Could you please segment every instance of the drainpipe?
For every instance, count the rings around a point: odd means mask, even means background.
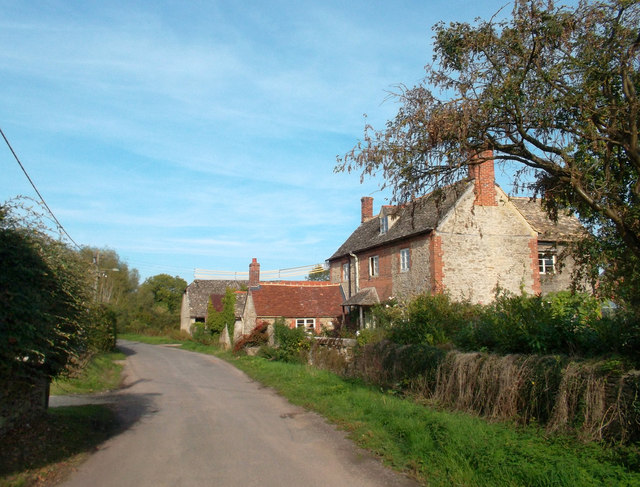
[[[354,258],[355,264],[355,293],[359,292],[359,271],[358,258],[356,254],[350,253],[349,255]],[[362,306],[358,306],[359,312],[359,320],[358,327],[359,329],[363,328],[364,319],[363,316],[363,311]],[[351,277],[351,272],[349,274]]]

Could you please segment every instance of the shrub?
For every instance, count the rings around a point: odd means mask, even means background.
[[[235,354],[248,347],[262,346],[268,343],[269,338],[268,333],[268,322],[259,323],[250,334],[242,336],[234,345],[233,350]]]
[[[191,327],[191,336],[193,340],[197,342],[205,345],[209,345],[213,342],[213,338],[211,333],[206,327],[204,323],[200,322],[195,322]]]
[[[447,294],[422,294],[409,301],[406,305],[404,313],[400,314],[393,308],[391,312],[393,316],[389,332],[389,338],[393,341],[400,344],[425,344],[433,346],[449,342],[469,320],[473,320],[477,312],[477,307],[465,302],[453,302]]]
[[[116,340],[117,336],[116,327],[116,314],[109,306],[102,304],[98,304],[91,308],[89,318],[89,323],[87,327],[87,351],[92,352],[106,352],[113,351],[116,346]]]
[[[310,341],[303,328],[290,328],[284,323],[284,319],[280,318],[274,322],[274,337],[277,350],[277,359],[286,362],[306,362],[306,354],[310,348]]]

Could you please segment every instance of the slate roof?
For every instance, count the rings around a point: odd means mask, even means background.
[[[333,255],[328,260],[332,260],[343,257],[351,253],[358,252],[431,231],[437,226],[440,220],[453,206],[459,198],[472,183],[468,180],[462,180],[439,191],[435,191],[401,207],[397,207],[397,220],[386,233],[381,235],[379,218],[376,216],[360,225]],[[391,209],[386,205],[384,213],[389,214]]]
[[[247,286],[249,281],[243,280],[195,280],[188,285],[185,291],[188,294],[190,310],[189,317],[206,317],[207,308],[211,295],[224,295],[227,287],[239,290],[243,285]]]
[[[541,200],[525,197],[511,197],[510,200],[518,210],[538,234],[539,240],[560,241],[566,241],[571,240],[583,234],[585,230],[578,220],[573,214],[566,212],[558,212],[558,218],[557,222],[553,222],[547,215],[541,205]]]
[[[368,288],[364,288],[342,303],[343,306],[372,306],[380,303],[377,291],[373,286]]]
[[[342,314],[342,307],[343,296],[339,283],[297,281],[277,282],[279,283],[262,282],[259,288],[250,289],[257,317],[277,317],[304,318],[337,317]]]
[[[380,234],[380,223],[377,215],[361,224],[341,246],[328,260],[335,260],[346,256],[350,253],[355,253],[370,249],[421,234],[427,233],[436,228],[440,221],[474,181],[465,179],[447,187],[429,194],[401,207],[383,206],[382,213],[387,215],[396,210],[397,221],[389,229],[385,234]],[[584,229],[575,216],[566,213],[558,215],[558,222],[552,222],[542,208],[539,200],[523,197],[510,197],[510,200],[521,214],[539,235],[539,240],[558,241],[568,241],[584,233]]]

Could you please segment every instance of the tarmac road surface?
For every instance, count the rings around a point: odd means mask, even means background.
[[[319,416],[293,405],[220,359],[175,348],[120,341],[118,346],[127,356],[124,387],[115,393],[98,396],[97,401],[115,404],[124,426],[121,432],[104,443],[63,485],[67,487],[84,487],[233,486],[287,487],[292,486],[416,486],[415,482],[386,468],[373,456],[357,447],[340,432]],[[52,398],[51,406],[73,403],[75,398]]]

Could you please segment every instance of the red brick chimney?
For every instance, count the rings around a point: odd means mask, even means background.
[[[361,197],[361,224],[373,218],[373,197]]]
[[[260,280],[260,264],[258,263],[256,258],[253,258],[249,266],[249,288],[254,288],[259,286]]]
[[[475,191],[476,197],[474,204],[480,206],[497,206],[496,198],[495,181],[493,152],[490,148],[480,153],[473,156],[469,166],[469,177],[475,180]],[[473,162],[478,159],[481,162]]]

